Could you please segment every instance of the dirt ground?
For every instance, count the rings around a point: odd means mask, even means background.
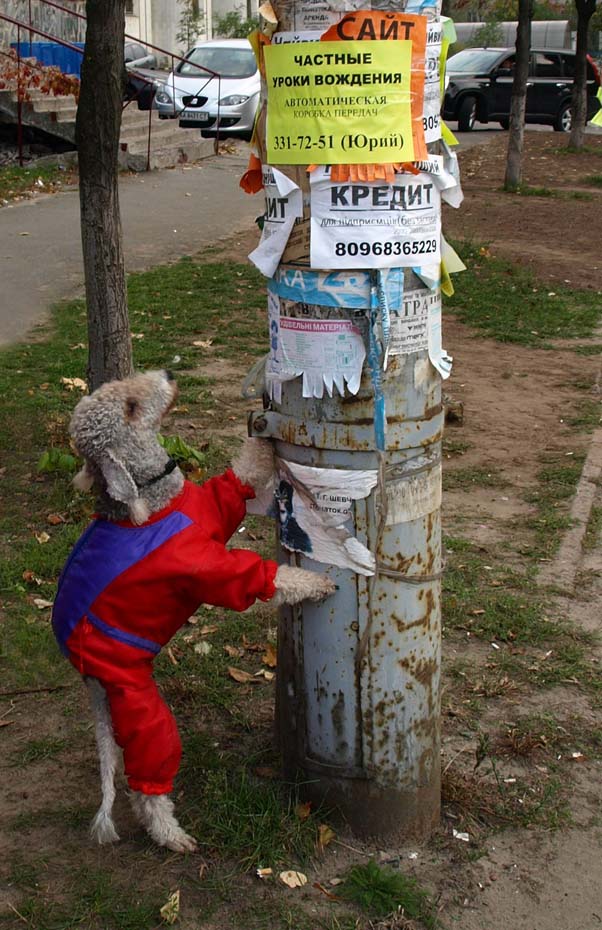
[[[310,884],[339,876],[347,865],[372,855],[412,873],[437,896],[441,925],[449,930],[595,930],[602,925],[602,765],[585,734],[602,733],[602,710],[569,679],[545,690],[504,676],[503,657],[511,660],[515,646],[473,639],[468,630],[449,630],[445,642],[446,677],[443,732],[444,807],[441,828],[427,845],[390,849],[372,849],[341,833],[296,899],[321,915],[328,902]],[[599,400],[600,359],[577,354],[562,345],[546,351],[485,340],[450,316],[445,323],[444,343],[455,364],[447,390],[464,408],[463,424],[448,427],[446,458],[446,473],[488,469],[498,477],[489,484],[459,483],[444,494],[444,529],[447,537],[461,536],[475,544],[484,559],[503,560],[515,571],[528,571],[526,551],[533,539],[528,521],[536,512],[526,493],[536,486],[543,461],[568,459],[587,450],[592,435],[576,430],[570,421],[586,398]],[[602,290],[602,191],[583,179],[602,172],[602,139],[587,140],[598,150],[588,158],[556,154],[560,137],[527,132],[525,183],[562,192],[562,197],[512,196],[501,192],[505,136],[460,156],[466,201],[458,212],[447,209],[443,226],[449,235],[489,244],[492,253],[528,265],[542,281]],[[19,698],[2,738],[6,758],[24,742],[52,734],[73,744],[65,759],[28,768],[28,782],[11,781],[0,800],[0,820],[7,821],[18,809],[25,817],[23,829],[0,840],[0,854],[22,863],[32,859],[54,862],[49,873],[59,886],[61,863],[93,866],[103,861],[128,868],[127,848],[81,851],[83,833],[69,820],[68,799],[76,796],[93,811],[96,797],[96,764],[82,690],[73,688],[55,695]],[[500,762],[499,777],[508,783],[532,773],[546,784],[557,778],[568,791],[571,817],[554,829],[551,823],[488,822],[466,808],[475,778],[475,740],[479,731],[511,724],[522,716],[550,714],[567,725],[568,739],[552,753],[544,740],[530,756],[508,755]],[[581,557],[577,593],[544,597],[551,616],[565,616],[600,630],[601,562],[599,536],[596,545]],[[216,434],[244,433],[246,410],[257,406],[240,400],[241,369],[214,359],[210,370],[228,417],[221,408],[203,426]],[[246,877],[218,915],[207,919],[183,915],[182,930],[230,930],[229,908],[255,889],[254,878]],[[57,793],[65,798],[63,822],[26,823],[26,815],[57,804]],[[227,245],[243,259],[256,241],[255,231]],[[176,881],[183,867],[173,855],[164,860],[162,879]],[[264,702],[256,739],[264,738],[271,728],[271,702]],[[129,836],[135,829],[123,798],[119,800],[119,814]],[[459,662],[465,662],[464,684],[448,670]],[[193,443],[195,431],[182,419],[181,432]],[[567,196],[571,190],[589,193],[593,199],[577,200]],[[150,846],[142,852],[139,869],[155,854]],[[0,895],[2,906],[11,901],[10,885]],[[454,829],[469,833],[469,843],[454,836]],[[593,645],[592,659],[602,661],[600,645]],[[477,684],[496,678],[491,692]],[[33,926],[15,917],[14,927]],[[473,722],[479,700],[478,725]]]

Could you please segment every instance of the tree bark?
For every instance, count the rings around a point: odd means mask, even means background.
[[[595,11],[596,0],[575,0],[577,12],[577,35],[572,103],[572,122],[569,143],[569,148],[578,150],[582,148],[585,127],[587,120],[587,56],[589,23]]]
[[[533,0],[519,0],[518,22],[517,29],[515,70],[512,90],[510,116],[509,135],[506,169],[504,184],[505,190],[516,190],[522,181],[522,154],[523,150],[525,115],[531,39],[531,24],[533,13]]]
[[[76,127],[79,165],[81,226],[89,338],[88,383],[91,391],[105,381],[129,376],[132,371],[132,356],[118,190],[118,157],[124,82],[124,54],[125,0],[86,0],[87,26]]]

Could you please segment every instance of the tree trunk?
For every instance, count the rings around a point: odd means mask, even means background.
[[[575,0],[578,17],[577,22],[577,35],[572,104],[572,120],[569,147],[577,150],[582,148],[584,132],[587,119],[587,63],[586,59],[588,44],[588,38],[589,22],[595,10],[596,0]]]
[[[79,164],[81,224],[89,339],[88,381],[91,392],[105,381],[130,376],[132,369],[132,356],[118,191],[118,156],[124,81],[124,54],[125,0],[86,0],[87,26],[76,127]]]
[[[506,190],[516,190],[521,183],[522,175],[522,159],[527,87],[528,80],[531,37],[531,22],[533,14],[533,0],[519,0],[518,20],[516,42],[516,59],[511,101],[509,135],[506,170],[504,185]]]

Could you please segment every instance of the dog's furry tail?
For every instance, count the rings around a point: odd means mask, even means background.
[[[90,836],[99,844],[103,844],[116,842],[120,839],[118,835],[110,812],[105,809],[102,804],[90,825]]]
[[[115,798],[115,775],[118,759],[118,748],[115,742],[109,709],[105,691],[100,682],[93,678],[86,678],[86,684],[88,689],[95,722],[95,728],[100,767],[102,796],[102,803],[91,824],[90,831],[92,838],[100,844],[116,842],[119,838],[112,817],[112,810]]]

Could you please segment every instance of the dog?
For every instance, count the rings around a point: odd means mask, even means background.
[[[163,418],[176,402],[177,383],[168,371],[153,371],[106,383],[77,403],[70,425],[71,439],[86,463],[73,480],[77,489],[97,492],[97,513],[71,552],[59,580],[51,624],[62,651],[83,676],[90,693],[100,765],[102,801],[91,825],[91,834],[99,844],[119,840],[112,816],[119,746],[122,750],[134,814],[156,843],[178,852],[195,851],[197,842],[179,826],[170,795],[181,757],[181,745],[175,720],[156,687],[151,671],[155,656],[202,603],[243,611],[259,599],[277,604],[323,599],[334,592],[335,584],[326,576],[266,560],[250,550],[226,549],[226,544],[246,513],[246,501],[267,485],[274,467],[271,442],[248,438],[230,469],[198,486],[187,480],[156,438]]]

